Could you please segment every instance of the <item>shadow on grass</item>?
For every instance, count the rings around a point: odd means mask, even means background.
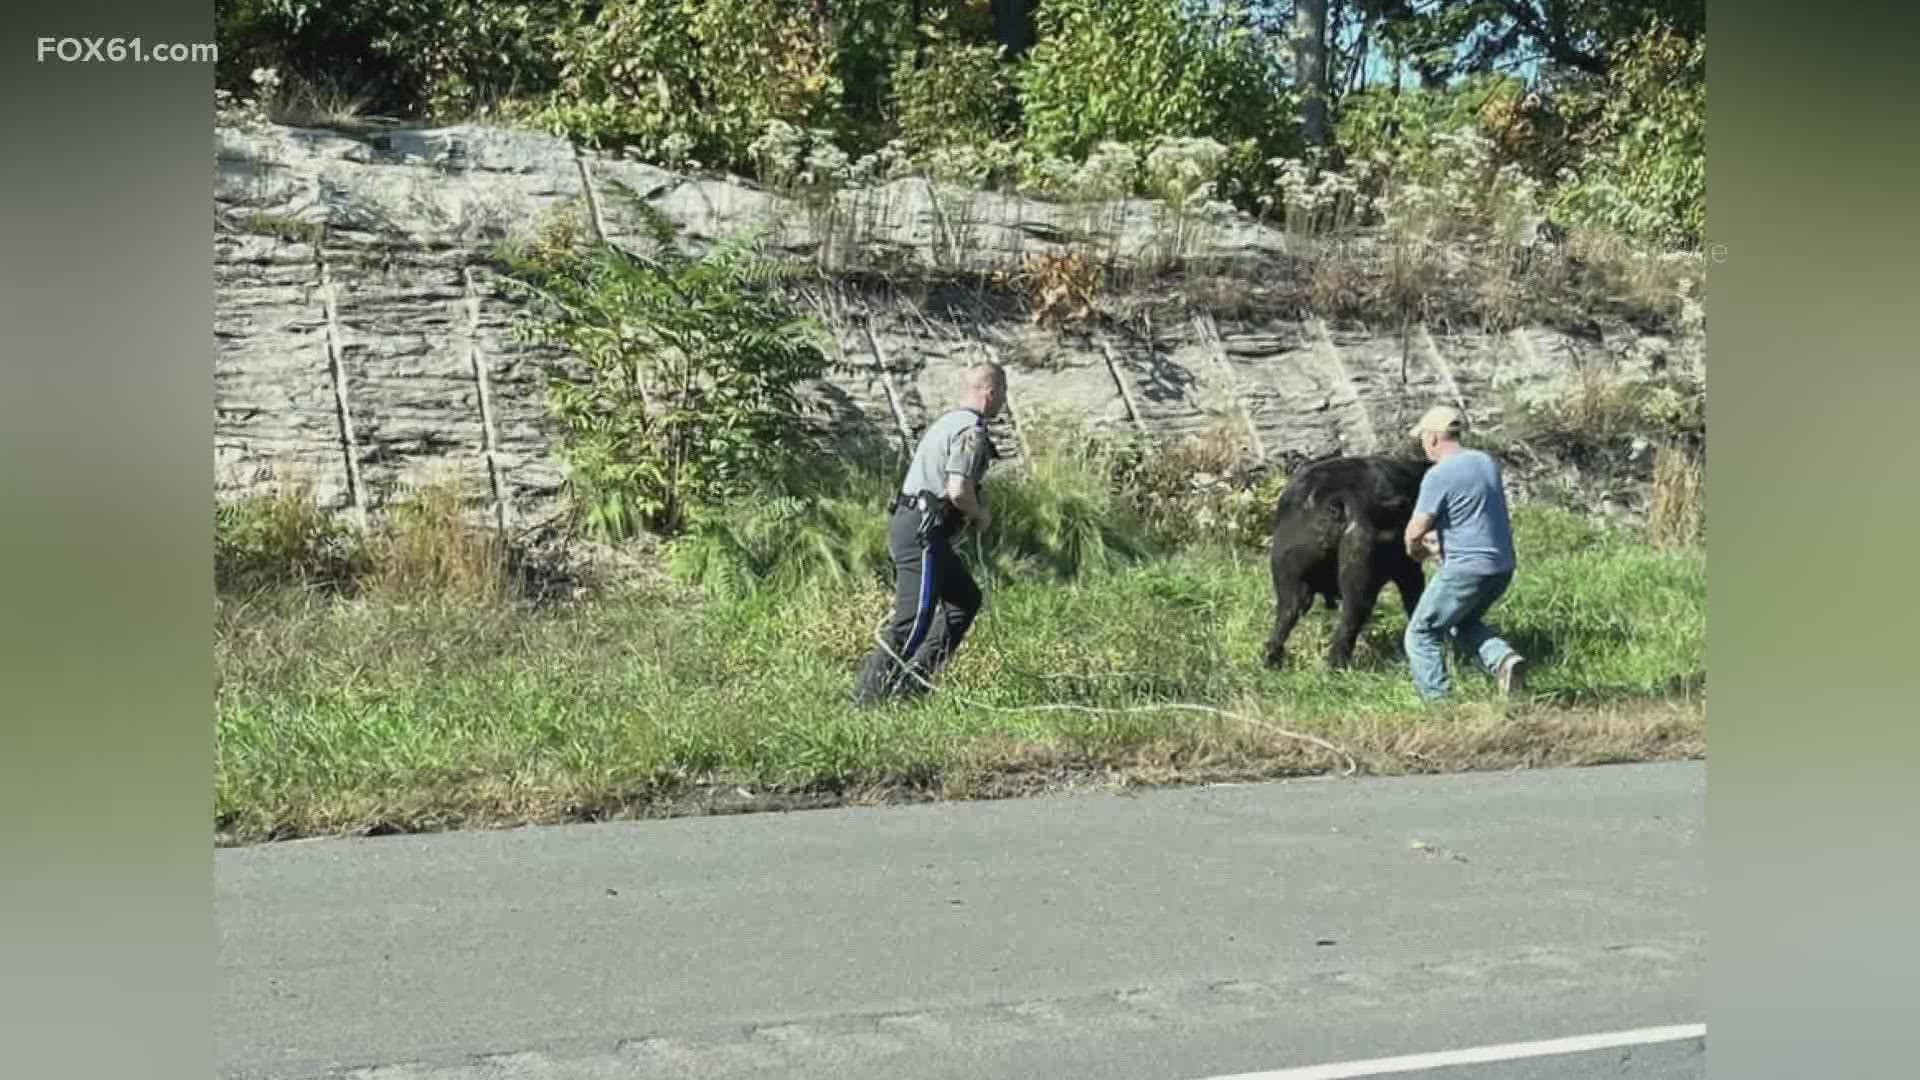
[[[1501,629],[1500,633],[1510,646],[1526,659],[1535,671],[1549,665],[1560,656],[1559,644],[1549,635],[1534,630],[1509,630]]]
[[[1207,702],[1222,696],[1222,689],[1202,676],[1166,676],[1147,673],[1042,673],[1009,669],[1006,685],[1014,689],[1021,699],[1049,705],[1081,705],[1099,708],[1126,707],[1143,707],[1176,702]]]
[[[1640,685],[1592,685],[1557,687],[1529,687],[1526,696],[1529,701],[1539,704],[1570,708],[1704,700],[1706,678],[1704,672],[1673,676],[1654,686]]]
[[[1402,617],[1386,622],[1377,617],[1356,643],[1352,669],[1362,671],[1378,671],[1404,668],[1408,662],[1404,645],[1405,621]],[[1536,671],[1552,663],[1560,654],[1559,646],[1551,635],[1529,630],[1510,631],[1495,624],[1496,632],[1514,649],[1529,660]],[[1450,642],[1448,648],[1451,657],[1477,668],[1477,664]],[[1337,623],[1337,616],[1329,624],[1329,634]]]

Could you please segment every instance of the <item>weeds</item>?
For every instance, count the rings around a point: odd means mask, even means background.
[[[1017,789],[1025,777],[1114,768],[1139,779],[1318,772],[1343,766],[1324,750],[1275,734],[1277,726],[1335,742],[1374,773],[1697,755],[1702,742],[1695,694],[1704,677],[1704,556],[1696,546],[1668,550],[1572,515],[1531,507],[1515,519],[1523,572],[1493,621],[1535,664],[1532,704],[1501,708],[1486,679],[1462,672],[1458,704],[1421,712],[1399,656],[1404,616],[1389,597],[1360,639],[1354,670],[1267,672],[1257,662],[1272,610],[1264,560],[1251,545],[1284,475],[1266,473],[1239,523],[1174,530],[1177,513],[1115,494],[1140,483],[1165,487],[1162,506],[1199,506],[1191,480],[1128,461],[1126,447],[1088,438],[1068,424],[1035,423],[1025,471],[988,478],[997,524],[989,536],[961,540],[988,598],[983,617],[938,696],[923,705],[854,713],[845,704],[851,677],[892,597],[881,506],[892,470],[856,454],[827,469],[795,456],[759,496],[700,517],[668,549],[678,579],[586,604],[544,609],[499,602],[497,548],[469,529],[452,494],[419,495],[365,546],[373,565],[354,604],[283,590],[219,604],[216,624],[219,829],[232,840],[376,827],[413,829],[663,811],[721,784],[809,797],[905,790],[976,794]],[[336,535],[288,502],[272,528],[226,535],[284,538],[255,546],[311,560],[308,537]],[[1225,434],[1183,448],[1179,468],[1229,465],[1233,440]],[[1296,630],[1303,658],[1325,650],[1335,616],[1314,612]],[[408,597],[453,592],[477,602],[418,605]]]
[[[680,579],[720,598],[786,594],[813,585],[833,588],[890,587],[892,572],[883,507],[892,493],[897,463],[889,454],[871,451],[818,462],[795,456],[785,473],[765,484],[751,497],[704,517],[671,547],[670,564]],[[996,525],[985,538],[964,532],[958,541],[981,560],[980,572],[1004,580],[1045,575],[1064,580],[1140,558],[1158,550],[1144,523],[1113,493],[1111,451],[1073,428],[1034,417],[1027,436],[1030,459],[1018,473],[996,473],[990,482]]]
[[[429,483],[392,504],[380,524],[362,533],[315,502],[306,484],[288,484],[272,495],[250,497],[215,507],[215,590],[225,597],[258,599],[262,594],[293,592],[368,597],[389,601],[495,605],[518,596],[517,556],[494,529],[475,523],[468,515],[469,500],[458,484]]]
[[[400,609],[292,598],[277,605],[222,605],[216,625],[219,825],[234,840],[369,827],[434,828],[497,822],[554,820],[663,807],[706,784],[836,794],[896,788],[989,792],[1051,770],[1115,768],[1142,776],[1279,775],[1341,767],[1326,751],[1274,736],[1269,724],[1315,734],[1349,749],[1373,773],[1691,756],[1701,751],[1699,707],[1686,699],[1704,674],[1704,558],[1651,550],[1624,534],[1552,512],[1525,511],[1516,523],[1524,570],[1493,620],[1536,664],[1533,704],[1501,708],[1484,678],[1463,672],[1457,704],[1421,715],[1398,652],[1404,616],[1385,602],[1361,640],[1355,671],[1267,673],[1256,661],[1271,611],[1260,558],[1213,549],[1079,569],[1064,588],[1054,573],[988,573],[986,612],[939,696],[923,705],[856,714],[844,704],[852,673],[891,594],[881,582],[822,579],[692,605],[659,590],[613,602],[534,613],[484,607]],[[1325,649],[1333,616],[1316,612],[1298,629],[1302,657]],[[1153,708],[1175,702],[1217,705],[1228,717]],[[1064,704],[1133,712],[992,711]]]
[[[254,496],[215,508],[215,587],[223,593],[246,594],[275,588],[340,589],[350,584],[366,566],[366,553],[352,530],[316,504],[307,485],[294,482],[269,495]]]
[[[469,501],[459,485],[438,482],[424,487],[394,507],[389,522],[368,539],[369,570],[363,581],[370,592],[394,600],[486,605],[498,604],[517,595],[511,551],[497,530],[469,520]]]
[[[789,445],[802,409],[797,388],[831,370],[816,324],[796,316],[770,284],[799,278],[800,268],[761,255],[758,236],[742,233],[696,259],[681,252],[673,228],[662,213],[638,203],[654,244],[644,259],[602,242],[581,253],[555,247],[550,240],[517,257],[508,281],[537,304],[519,329],[526,340],[565,346],[585,367],[585,378],[554,377],[549,382],[550,404],[586,524],[599,535],[621,540],[644,528],[675,532],[704,507],[738,494],[768,457]]]

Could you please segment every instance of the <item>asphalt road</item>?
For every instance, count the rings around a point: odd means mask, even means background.
[[[298,842],[216,852],[221,981],[216,1038],[221,1076],[393,1080],[601,1080],[644,1077],[773,1077],[911,1080],[1054,1077],[1171,1080],[1274,1075],[1310,1066],[1694,1023],[1704,1020],[1704,765],[1683,763],[1480,775],[1291,783],[401,837]],[[1584,1080],[1601,1075],[1696,1080],[1705,1070],[1697,1040],[1394,1073],[1429,1080]]]

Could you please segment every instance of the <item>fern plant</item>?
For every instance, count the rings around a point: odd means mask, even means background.
[[[733,237],[697,259],[678,251],[670,222],[644,202],[636,208],[654,243],[649,253],[632,253],[605,242],[538,251],[512,267],[513,277],[537,302],[521,331],[529,339],[565,346],[585,366],[584,378],[555,377],[550,384],[550,402],[589,530],[616,540],[642,527],[667,534],[681,531],[695,508],[743,493],[777,453],[794,443],[803,409],[798,389],[832,369],[816,322],[792,313],[774,285],[803,270],[760,258],[756,232]]]
[[[669,568],[718,598],[741,598],[771,589],[786,594],[822,587],[844,596],[864,583],[887,587],[893,579],[886,514],[879,512],[897,480],[898,463],[884,444],[860,443],[828,456],[812,446],[779,455],[761,474],[754,498],[699,514],[686,533],[669,547]]]

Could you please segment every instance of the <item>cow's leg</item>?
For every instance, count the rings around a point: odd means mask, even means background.
[[[1284,562],[1277,560],[1274,565],[1275,617],[1273,629],[1265,649],[1264,662],[1269,669],[1278,670],[1284,667],[1286,644],[1297,622],[1310,606],[1313,594],[1302,575]]]
[[[1406,615],[1411,618],[1425,589],[1426,579],[1420,563],[1400,551],[1393,565],[1393,579],[1403,604]]]
[[[1357,638],[1371,616],[1379,591],[1383,584],[1374,559],[1373,539],[1369,531],[1355,528],[1343,532],[1339,544],[1340,620],[1328,653],[1328,667],[1337,670],[1349,666]]]
[[[1326,611],[1337,611],[1339,606],[1338,564],[1337,555],[1324,561],[1306,581],[1307,597],[1305,603],[1306,609],[1311,610],[1313,597],[1317,595],[1322,598]]]

